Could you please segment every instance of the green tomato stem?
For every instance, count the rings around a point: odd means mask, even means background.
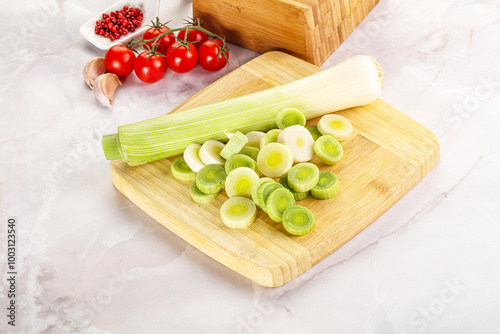
[[[187,36],[190,30],[195,30],[203,32],[210,37],[221,41],[222,45],[219,49],[219,55],[221,54],[228,60],[226,53],[229,49],[226,44],[225,38],[217,35],[202,27],[199,19],[195,19],[192,26],[183,27],[179,28],[168,28],[168,30],[151,39],[137,41],[141,47],[142,46],[151,42],[155,45],[159,44],[159,39],[171,33],[186,30],[185,40],[181,40],[175,36],[178,41],[183,45],[186,46],[191,43],[187,43]]]

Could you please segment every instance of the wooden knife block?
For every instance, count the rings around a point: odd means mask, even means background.
[[[220,36],[225,36],[227,41],[261,53],[274,50],[283,51],[316,65],[320,66],[348,36],[375,6],[380,0],[193,0],[193,17],[201,19],[204,23],[204,27]]]

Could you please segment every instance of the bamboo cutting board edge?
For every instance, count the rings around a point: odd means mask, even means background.
[[[131,200],[160,223],[200,250],[228,267],[265,286],[280,286],[290,281],[330,254],[356,235],[382,214],[408,191],[434,166],[439,156],[439,145],[435,136],[428,130],[385,102],[379,100],[369,105],[338,112],[349,118],[357,131],[344,143],[347,157],[333,167],[339,178],[348,187],[337,195],[335,200],[347,208],[327,225],[323,221],[333,215],[320,214],[317,225],[309,235],[298,237],[287,234],[280,225],[268,220],[263,212],[249,229],[235,230],[225,227],[218,216],[218,209],[225,198],[222,194],[214,202],[202,207],[189,199],[189,183],[177,181],[171,176],[170,169],[172,158],[139,166],[131,167],[120,161],[111,161],[110,168],[113,184]],[[285,53],[273,51],[260,56],[223,77],[194,96],[173,111],[181,110],[252,92],[290,81],[321,70],[317,67]],[[366,179],[366,183],[355,184],[346,175],[345,180],[340,177],[355,171]],[[318,207],[326,202],[317,200],[311,205],[321,213],[326,209]],[[358,203],[348,196],[362,195],[366,198]],[[317,120],[309,120],[308,124],[315,124]],[[356,215],[346,209],[356,210]],[[172,196],[183,192],[184,196]],[[384,162],[389,162],[391,166],[385,166]],[[373,165],[365,167],[364,162]]]

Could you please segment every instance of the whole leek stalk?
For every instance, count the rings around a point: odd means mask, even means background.
[[[118,133],[103,136],[102,143],[105,155],[108,160],[121,159],[131,165],[137,165],[181,154],[190,143],[201,144],[208,140],[227,140],[225,133],[238,131],[245,133],[252,131],[267,131],[274,128],[277,113],[284,108],[297,108],[309,119],[343,109],[368,104],[375,101],[381,94],[383,83],[383,70],[373,57],[358,55],[349,58],[328,69],[280,86],[218,102],[118,127]]]

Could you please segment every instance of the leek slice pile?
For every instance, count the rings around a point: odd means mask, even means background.
[[[282,222],[285,230],[292,235],[304,235],[313,229],[315,222],[314,215],[308,208],[295,204],[310,194],[317,199],[323,200],[333,198],[340,191],[337,175],[330,171],[319,172],[319,167],[310,162],[314,153],[323,164],[333,165],[343,157],[343,149],[340,141],[349,137],[353,132],[352,124],[344,117],[335,114],[325,114],[331,102],[325,103],[316,111],[305,103],[292,103],[288,101],[257,107],[270,110],[259,116],[251,113],[234,111],[241,117],[247,116],[248,126],[233,126],[223,120],[236,119],[232,116],[214,117],[215,122],[197,121],[179,116],[158,118],[158,123],[153,120],[144,123],[148,129],[162,134],[164,140],[171,142],[172,146],[166,154],[171,154],[183,146],[180,133],[176,138],[166,133],[159,124],[168,119],[182,120],[182,125],[172,132],[178,131],[190,122],[204,124],[198,131],[207,131],[206,135],[196,135],[196,142],[187,145],[182,155],[171,164],[172,175],[181,180],[194,180],[189,192],[195,203],[207,203],[216,198],[223,188],[228,197],[220,209],[221,219],[226,226],[233,228],[247,227],[255,220],[257,207],[261,208],[274,222]],[[129,139],[133,137],[132,132],[143,127],[130,126],[122,128],[120,135],[111,135],[103,137],[103,146],[108,158],[122,158],[132,166],[160,157],[158,152],[150,152],[143,156]],[[245,98],[213,105],[205,109],[210,113],[222,106],[224,110],[233,104],[252,101]],[[305,126],[306,118],[323,115],[317,125]],[[220,135],[222,128],[229,140],[225,145]],[[378,82],[369,87],[377,97]],[[380,78],[381,73],[376,65],[373,77]],[[315,98],[307,103],[318,103],[320,95],[314,94]],[[368,94],[362,97],[369,102],[374,97]],[[361,62],[370,67],[370,63],[358,58]],[[278,128],[272,129],[271,120]],[[279,92],[281,88],[273,91],[270,95]],[[302,114],[297,107],[305,108]],[[354,106],[346,103],[345,108]],[[272,178],[280,178],[278,183]],[[234,132],[226,132],[227,128]]]

